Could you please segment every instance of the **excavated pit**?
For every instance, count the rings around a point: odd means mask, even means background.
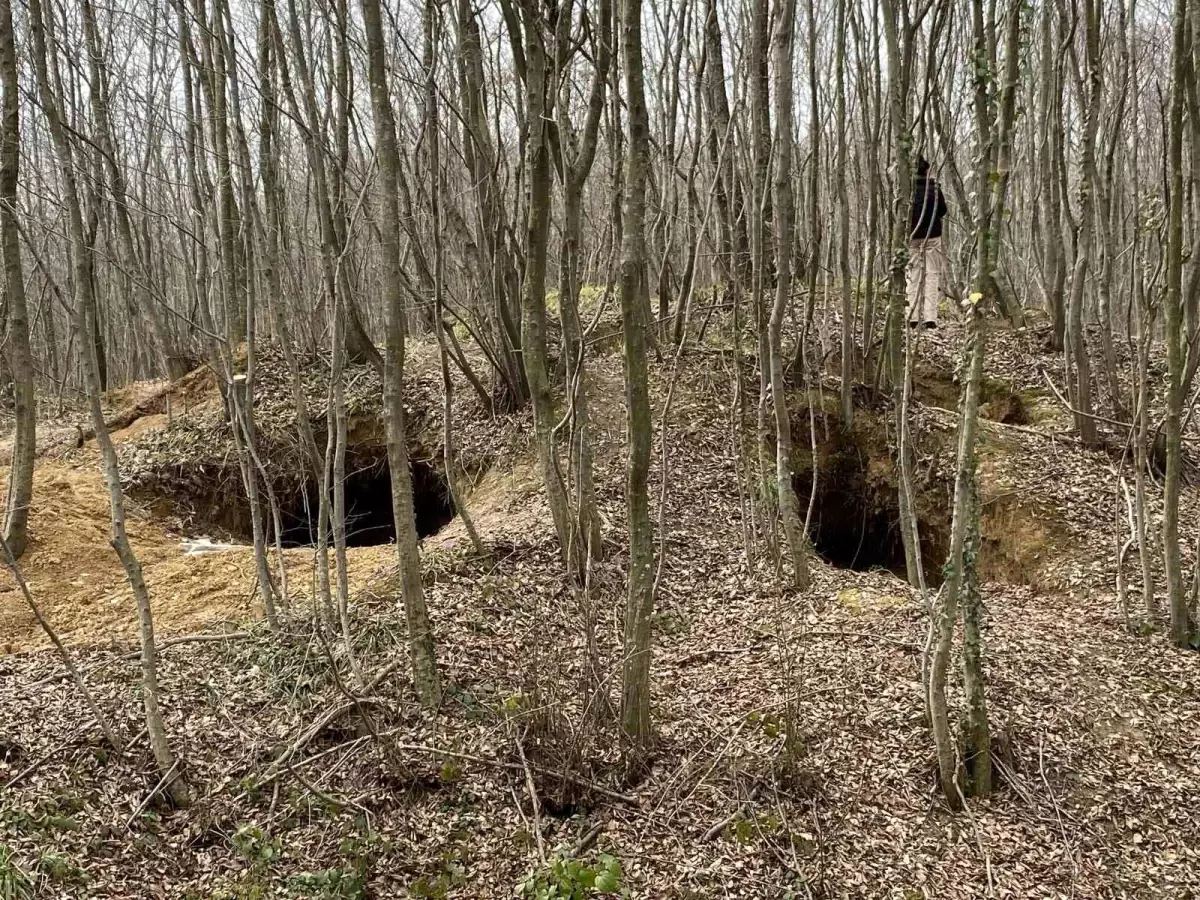
[[[868,430],[843,431],[832,424],[829,435],[822,434],[820,422],[816,461],[816,493],[809,536],[817,554],[834,567],[858,571],[886,569],[905,579],[906,565],[900,526],[899,500],[895,468],[885,444],[879,447]],[[948,549],[950,517],[944,498],[934,489],[918,493],[917,512],[923,566],[927,583],[934,585],[941,583],[941,569]],[[806,453],[793,479],[802,509],[807,509],[813,489],[814,472],[811,451]],[[808,442],[807,428],[798,438]]]
[[[793,418],[793,479],[802,511],[808,510],[813,487],[815,460],[816,488],[809,533],[815,552],[833,567],[857,571],[886,570],[906,579],[906,564],[900,528],[898,477],[889,436],[889,422],[881,413],[858,409],[852,430],[842,429],[834,396],[823,398],[820,412],[813,411],[817,437],[814,454],[807,407],[798,408]],[[1028,586],[1042,591],[1062,588],[1058,548],[1064,541],[1064,530],[1056,511],[1002,482],[998,490],[987,473],[996,471],[995,460],[981,463],[980,574],[983,581]],[[944,580],[943,569],[949,552],[953,483],[953,430],[925,432],[914,474],[915,508],[926,584],[936,587]],[[1003,444],[994,442],[980,452],[986,457],[1005,454]]]
[[[345,483],[346,541],[348,547],[376,546],[393,542],[396,538],[395,523],[392,505],[390,471],[386,459],[362,461],[353,469],[348,458]],[[418,535],[423,538],[435,534],[451,521],[455,513],[444,478],[432,465],[418,461],[411,463],[415,519]],[[281,542],[284,547],[303,547],[316,545],[319,532],[318,515],[319,488],[310,481],[298,492],[294,490],[280,504],[282,525]]]
[[[376,546],[395,542],[396,534],[391,495],[390,471],[385,453],[372,450],[347,453],[345,478],[346,542],[348,547]],[[185,533],[250,544],[253,537],[250,504],[240,483],[230,484],[206,497],[173,497],[175,512]],[[319,532],[319,485],[310,477],[300,478],[280,477],[272,485],[279,508],[281,525],[280,542],[286,548],[315,546]],[[410,463],[413,491],[414,515],[418,536],[422,538],[434,535],[453,519],[455,511],[444,476],[433,463],[413,459]],[[266,497],[263,491],[261,498],[265,513]]]

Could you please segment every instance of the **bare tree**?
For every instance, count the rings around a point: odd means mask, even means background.
[[[4,269],[4,292],[8,322],[9,366],[12,374],[15,426],[3,531],[7,551],[15,561],[22,556],[27,546],[29,510],[32,498],[36,441],[36,400],[33,363],[17,215],[17,193],[21,154],[20,103],[15,41],[10,0],[0,0],[0,178],[0,248]]]
[[[594,485],[586,352],[579,298],[582,285],[583,223],[583,192],[597,155],[599,134],[612,56],[613,0],[600,0],[596,15],[598,22],[593,71],[588,93],[587,108],[583,129],[577,134],[572,130],[567,93],[570,79],[562,78],[563,94],[557,105],[557,119],[560,136],[559,151],[565,157],[561,165],[563,186],[563,219],[559,274],[559,299],[564,367],[566,373],[571,476],[570,499],[575,505],[582,559],[598,559],[601,554],[600,523]],[[569,151],[572,145],[576,148],[572,156]]]
[[[648,382],[646,294],[647,274],[645,251],[645,203],[649,148],[649,123],[645,95],[641,16],[642,0],[624,0],[621,9],[621,34],[629,128],[624,185],[623,233],[619,290],[625,354],[625,385],[629,454],[626,475],[626,498],[630,552],[624,631],[624,657],[620,716],[623,732],[637,754],[651,742],[650,702],[651,626],[653,607],[653,540],[647,485],[651,454],[651,417]]]
[[[94,343],[84,340],[80,348],[95,439],[99,446],[110,503],[112,543],[124,569],[136,603],[141,641],[142,695],[149,740],[157,764],[167,785],[165,790],[178,806],[187,806],[191,799],[190,788],[170,747],[160,709],[157,673],[157,653],[150,599],[139,561],[130,544],[125,525],[125,508],[116,453],[107,428],[101,402],[101,374]],[[50,80],[51,54],[40,0],[30,0],[29,9],[35,71],[39,95],[53,139],[61,180],[61,191],[67,206],[70,240],[73,253],[75,304],[74,319],[77,333],[84,336],[94,332],[96,315],[89,261],[92,252],[76,187],[76,161],[60,107],[61,95],[55,91]]]
[[[800,590],[808,590],[809,582],[805,536],[792,474],[792,445],[790,420],[787,404],[782,343],[782,326],[790,304],[792,281],[791,272],[794,214],[791,180],[793,88],[793,38],[796,0],[780,0],[772,49],[775,74],[774,208],[776,219],[776,289],[768,326],[768,346],[771,394],[775,425],[776,461],[775,474],[778,508],[788,549],[793,585]]]
[[[512,36],[515,43],[523,37],[523,64],[517,67],[525,83],[525,180],[528,197],[526,213],[525,268],[522,292],[522,363],[533,409],[537,452],[550,509],[565,562],[574,576],[583,572],[579,553],[583,548],[568,501],[566,489],[553,447],[555,411],[547,363],[545,285],[551,220],[552,191],[551,154],[549,128],[552,123],[552,86],[557,74],[553,56],[546,49],[546,33],[551,29],[534,0],[520,0],[520,34]]]
[[[1085,446],[1093,446],[1099,441],[1092,406],[1091,366],[1083,321],[1084,291],[1092,245],[1095,236],[1096,208],[1095,190],[1097,183],[1095,156],[1096,137],[1101,113],[1100,12],[1098,0],[1083,0],[1085,49],[1084,73],[1081,77],[1076,70],[1077,89],[1084,112],[1083,132],[1080,143],[1080,164],[1082,180],[1080,192],[1080,219],[1076,242],[1076,254],[1068,299],[1067,346],[1074,373],[1070,383],[1077,430]]]
[[[442,697],[432,627],[424,597],[405,424],[403,393],[405,327],[400,269],[398,187],[400,163],[390,96],[379,0],[361,0],[367,44],[368,71],[378,164],[381,271],[387,314],[384,393],[392,499],[396,529],[401,589],[405,609],[414,686],[420,701],[428,706],[436,706]]]
[[[891,260],[889,270],[889,297],[886,332],[887,363],[896,428],[899,510],[899,524],[903,542],[909,584],[925,586],[917,518],[914,505],[912,469],[913,443],[908,411],[910,369],[905,332],[906,312],[904,308],[909,252],[913,162],[909,105],[915,54],[915,42],[920,20],[913,20],[911,0],[882,0],[888,63],[888,118],[892,148],[894,190],[892,201]],[[919,11],[926,14],[930,7],[926,5]]]
[[[1183,175],[1183,118],[1188,62],[1187,47],[1189,25],[1186,0],[1176,0],[1173,21],[1172,63],[1167,168],[1170,188],[1166,239],[1166,290],[1163,296],[1164,326],[1167,360],[1167,384],[1165,424],[1166,471],[1163,486],[1163,519],[1162,530],[1165,575],[1170,615],[1171,638],[1177,646],[1187,646],[1192,638],[1193,625],[1188,597],[1185,589],[1180,548],[1179,519],[1181,464],[1181,436],[1184,399],[1185,345],[1182,286],[1185,194]]]
[[[998,90],[993,90],[998,38],[995,21],[985,17],[983,0],[973,0],[971,13],[975,64],[973,75],[976,151],[974,230],[976,267],[966,309],[968,317],[965,375],[959,409],[957,460],[949,553],[945,569],[946,576],[931,622],[932,636],[927,705],[936,746],[940,784],[951,805],[958,805],[966,795],[987,795],[992,789],[991,739],[984,685],[979,558],[980,548],[980,505],[976,449],[986,347],[987,311],[1000,308],[996,294],[995,271],[1011,166],[1011,142],[1016,113],[1022,28],[1020,2],[1008,4],[1004,36],[1004,67]],[[966,778],[960,781],[959,764],[960,752],[950,726],[945,692],[956,616],[961,608],[963,619],[963,680],[966,708],[962,757]]]

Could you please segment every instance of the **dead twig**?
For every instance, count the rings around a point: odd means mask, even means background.
[[[747,815],[752,807],[754,802],[754,794],[749,798],[737,806],[732,812],[709,828],[705,833],[703,839],[706,842],[710,842],[720,835],[722,831],[740,817]]]
[[[179,766],[179,759],[177,758],[155,786],[143,800],[127,820],[124,825],[124,829],[129,829],[136,819],[163,788],[172,781]]]
[[[571,855],[577,856],[585,852],[595,844],[604,829],[604,823],[597,823],[581,836],[574,846]]]
[[[198,634],[184,635],[164,641],[158,645],[157,649],[160,654],[163,650],[173,647],[186,644],[241,640],[253,637],[252,633],[244,632],[228,632],[230,633]],[[133,651],[122,656],[122,660],[135,660],[141,658],[141,651]]]
[[[518,735],[515,740],[519,755],[524,771],[525,786],[530,799],[533,819],[533,829],[536,839],[539,857],[543,864],[546,862],[546,856],[541,824],[540,805],[531,770],[523,748],[523,743]]]
[[[342,704],[331,709],[301,733],[276,761],[276,769],[259,785],[260,789],[280,775],[280,767],[287,765],[294,756],[335,720],[352,710],[367,704],[382,706],[386,705],[380,698],[361,697]]]

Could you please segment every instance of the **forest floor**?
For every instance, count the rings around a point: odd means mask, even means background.
[[[53,432],[37,464],[31,549],[21,564],[36,599],[69,645],[101,707],[129,743],[123,754],[111,753],[9,579],[0,596],[0,787],[0,871],[20,869],[39,897],[220,898],[305,897],[509,898],[530,874],[544,882],[556,859],[579,861],[586,881],[620,861],[620,886],[632,897],[1200,897],[1200,655],[1173,649],[1161,633],[1130,634],[1116,602],[1114,519],[1123,518],[1113,451],[1081,451],[1045,379],[1061,384],[1061,363],[1034,331],[997,332],[989,358],[990,398],[982,452],[988,694],[1003,782],[995,795],[954,816],[938,802],[929,729],[922,719],[919,665],[926,602],[889,570],[886,534],[852,529],[836,509],[887,522],[887,428],[879,410],[861,406],[854,440],[840,442],[825,394],[793,393],[795,441],[806,447],[817,424],[816,549],[839,566],[813,556],[814,588],[802,597],[780,589],[764,546],[746,543],[745,478],[731,421],[734,360],[714,336],[703,350],[651,367],[656,417],[678,377],[665,427],[657,428],[652,489],[661,573],[655,616],[653,715],[659,741],[646,771],[624,771],[611,715],[624,599],[623,407],[620,357],[602,354],[592,361],[598,488],[608,552],[582,596],[566,587],[528,443],[528,413],[488,420],[461,385],[455,410],[470,476],[467,500],[490,556],[471,557],[458,518],[424,541],[425,582],[446,686],[438,713],[423,713],[412,696],[391,544],[349,550],[354,655],[367,686],[355,691],[340,640],[311,628],[313,550],[285,549],[296,615],[274,634],[259,622],[249,547],[189,557],[180,546],[197,522],[147,500],[143,481],[131,480],[131,535],[152,592],[162,653],[160,675],[167,729],[198,799],[187,811],[167,808],[141,726],[133,606],[108,538],[107,500],[93,443],[76,448]],[[931,542],[925,565],[936,576],[953,452],[954,362],[962,333],[952,324],[921,340],[917,390],[922,524]],[[159,409],[160,385],[110,399],[114,408],[143,403],[148,409],[115,435],[132,470],[157,466],[173,447],[198,446],[215,433],[220,399],[196,382],[191,395]],[[595,665],[605,689],[585,696],[585,621],[595,621]],[[417,379],[413,401],[434,425],[441,410]],[[1193,547],[1200,496],[1188,488],[1184,521]],[[215,478],[208,462],[171,469],[174,479]],[[1126,577],[1139,584],[1133,553]]]

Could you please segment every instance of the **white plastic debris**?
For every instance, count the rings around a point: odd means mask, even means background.
[[[233,549],[236,545],[224,543],[218,543],[206,538],[199,538],[197,539],[185,540],[181,542],[181,548],[185,555],[200,555],[209,553],[229,551]]]

